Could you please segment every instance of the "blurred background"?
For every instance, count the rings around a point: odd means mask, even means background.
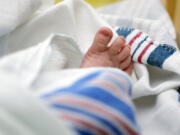
[[[164,5],[166,8],[173,22],[177,32],[177,39],[180,46],[180,0],[161,0]],[[109,4],[121,1],[124,1],[122,0],[84,0],[86,1],[90,3],[90,4],[96,8],[97,7],[99,7]],[[61,0],[56,0],[56,3],[63,1]]]
[[[177,31],[180,31],[180,0],[162,0],[162,1],[169,13],[173,21]]]
[[[180,0],[162,0],[162,2],[168,11],[173,21],[177,31],[180,31]],[[106,5],[112,3],[120,1],[123,1],[121,0],[85,0],[95,7],[98,7]],[[63,0],[56,0],[56,4],[57,3],[61,1]]]

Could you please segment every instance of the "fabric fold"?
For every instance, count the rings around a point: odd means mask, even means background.
[[[30,18],[35,11],[39,8],[41,4],[41,0],[7,0],[0,0],[0,19],[1,17],[0,24],[0,37],[7,34],[11,32],[20,25],[24,23]]]

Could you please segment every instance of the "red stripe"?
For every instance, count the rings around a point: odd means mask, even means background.
[[[142,32],[138,32],[140,33],[137,33],[133,39],[129,42],[129,45],[132,46],[132,45],[135,41],[137,38],[141,36]]]
[[[60,118],[67,120],[72,121],[70,122],[78,123],[80,125],[90,129],[96,130],[98,133],[98,135],[109,135],[109,133],[102,129],[98,127],[97,126],[90,123],[84,120],[78,118],[71,115],[65,114],[59,116],[62,117]]]
[[[110,73],[104,73],[111,77],[118,81],[118,82],[123,84],[124,87],[125,85],[126,90],[129,90],[129,86],[126,80],[123,79],[117,75]]]
[[[97,105],[98,104],[93,104],[87,101],[87,103],[85,100],[81,100],[76,98],[76,99],[72,97],[62,97],[58,98],[56,97],[55,99],[55,96],[52,100],[56,102],[61,102],[62,104],[62,102],[71,104],[72,105],[78,106],[83,108],[87,108],[88,109],[93,110],[100,113],[101,114],[106,115],[107,117],[112,119],[118,123],[120,127],[122,127],[131,135],[138,135],[138,133],[131,128],[130,126],[129,128],[129,125],[125,123],[125,120],[123,120],[120,118],[121,117],[114,114],[109,110],[109,111],[106,109],[102,107]]]
[[[146,52],[153,43],[152,40],[145,48],[141,53],[138,58],[138,62],[141,63],[142,63],[142,58]]]

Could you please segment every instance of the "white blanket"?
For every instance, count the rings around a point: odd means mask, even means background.
[[[91,45],[95,34],[98,29],[103,26],[107,26],[114,29],[114,35],[113,39],[117,37],[116,31],[116,27],[125,26],[137,28],[150,35],[151,38],[161,43],[166,43],[176,46],[174,29],[167,14],[163,8],[159,1],[153,0],[147,2],[146,0],[141,0],[141,2],[133,1],[136,6],[132,6],[132,1],[128,1],[100,9],[101,17],[97,14],[95,10],[86,3],[80,0],[67,0],[57,5],[50,7],[45,5],[34,14],[27,22],[22,21],[20,21],[0,37],[0,56],[4,56],[0,61],[0,70],[6,78],[6,82],[13,82],[23,86],[24,90],[29,90],[31,94],[35,94],[37,96],[45,91],[48,91],[58,87],[62,87],[68,85],[81,76],[97,69],[72,69],[75,68],[79,68],[83,55]],[[180,77],[178,74],[170,72],[154,67],[135,63],[135,71],[132,79],[134,83],[134,88],[133,95],[134,96],[138,114],[139,122],[141,126],[143,135],[178,135],[180,131],[179,126],[180,122],[179,118],[180,112],[178,100],[178,94],[175,90],[180,84]],[[1,96],[8,96],[3,94],[3,90],[10,94],[13,89],[11,87],[0,85],[2,92]],[[0,103],[5,105],[2,107],[8,110],[12,106],[7,106],[3,100],[9,100],[9,98],[0,99]],[[28,95],[21,92],[22,96],[26,96]],[[6,123],[0,122],[1,126]],[[144,96],[149,96],[145,98],[139,98]],[[1,81],[2,83],[4,81],[2,76]],[[14,88],[14,92],[19,88]],[[7,131],[6,130],[7,134],[12,134]],[[26,15],[30,17],[30,13]],[[155,31],[158,27],[159,31]],[[150,95],[158,95],[152,97]],[[40,115],[38,119],[42,119]],[[0,131],[0,133],[5,131]]]
[[[23,23],[28,19],[29,19],[32,14],[39,8],[41,1],[39,0],[14,0],[16,1],[10,0],[1,0],[0,3],[0,19],[1,17],[0,24],[0,36],[2,36],[10,32],[15,29],[15,28]]]

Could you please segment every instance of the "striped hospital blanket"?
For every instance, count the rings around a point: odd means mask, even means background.
[[[69,123],[68,125],[81,135],[137,135],[139,131],[138,125],[136,119],[135,110],[131,101],[131,97],[132,89],[131,83],[128,77],[120,72],[121,73],[115,72],[111,72],[104,70],[100,70],[102,71],[97,71],[83,77],[79,80],[75,82],[70,86],[65,88],[61,88],[42,95],[42,99],[45,100],[52,109],[55,110],[57,117],[65,120]]]

